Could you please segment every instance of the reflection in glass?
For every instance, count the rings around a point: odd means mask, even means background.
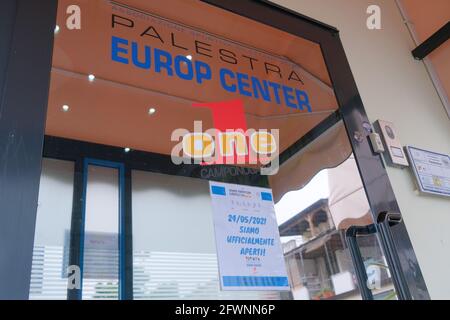
[[[395,298],[395,293],[385,259],[375,234],[358,237],[358,242],[368,279],[367,283],[359,284],[355,275],[355,269],[345,239],[345,230],[351,226],[365,226],[373,223],[369,207],[354,159],[352,155],[337,167],[323,170],[302,188],[285,193],[275,206],[280,225],[280,233],[294,299],[308,300],[313,299],[360,299],[359,286],[364,285],[372,289],[374,299],[390,299]],[[291,186],[296,185],[291,181]]]
[[[367,287],[371,290],[375,300],[392,300],[396,299],[396,295],[391,276],[386,259],[381,250],[377,236],[374,233],[369,235],[357,237],[357,242],[360,249],[366,270],[368,279],[367,282]]]

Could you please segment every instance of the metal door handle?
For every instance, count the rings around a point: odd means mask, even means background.
[[[386,212],[378,215],[377,224],[377,231],[378,231],[385,256],[392,275],[393,283],[396,290],[398,299],[401,300],[412,300],[412,296],[409,290],[396,249],[391,230],[391,228],[403,222],[401,213],[394,213]]]
[[[363,300],[373,300],[373,295],[367,284],[368,279],[364,262],[357,241],[357,235],[366,235],[376,233],[377,231],[374,224],[366,226],[351,226],[346,230],[345,235],[346,240],[355,269],[355,272],[360,289]]]

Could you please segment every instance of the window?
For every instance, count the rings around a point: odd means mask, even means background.
[[[72,162],[44,158],[42,164],[42,170],[39,193],[36,225],[30,288],[30,299],[66,299],[67,295],[67,270],[69,254],[72,205],[74,172],[74,166]],[[58,193],[58,197],[54,197],[56,189]]]
[[[134,171],[132,176],[133,188],[133,270],[134,299],[279,299],[278,292],[240,292],[220,291],[219,285],[218,270],[208,181],[182,177],[164,175],[140,171]]]

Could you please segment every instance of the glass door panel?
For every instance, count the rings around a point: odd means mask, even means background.
[[[269,178],[275,188],[274,194],[276,211],[293,295],[293,299],[388,299],[395,298],[395,293],[384,255],[378,241],[371,212],[343,124],[340,121],[280,166],[279,173]],[[348,229],[371,230],[365,234],[356,234],[350,239]],[[328,161],[332,161],[320,169]]]
[[[118,169],[98,166],[94,165],[88,165],[87,171],[85,221],[83,251],[83,264],[82,266],[83,274],[82,299],[119,299],[119,174]]]
[[[100,158],[107,161],[84,161],[83,179],[77,176],[72,216],[72,233],[82,238],[74,240],[74,264],[81,264],[82,288],[73,294],[77,299],[117,299],[126,297],[121,284],[134,280],[133,291],[126,284],[127,296],[143,299],[249,298],[339,299],[361,298],[360,291],[367,284],[358,280],[346,239],[346,230],[353,226],[368,226],[374,223],[352,152],[320,44],[199,1],[188,0],[149,1],[141,0],[104,1],[59,0],[45,133],[45,147],[52,158],[73,160],[78,168],[85,159]],[[280,232],[292,290],[288,295],[267,291],[231,293],[219,290],[217,262],[208,179],[270,187],[273,192]],[[216,133],[215,166],[198,166],[191,160],[179,163],[186,158],[184,139],[189,134],[206,132],[210,128]],[[234,152],[265,150],[263,141],[254,144],[248,135],[229,144],[217,138],[227,130],[239,132],[248,130],[274,133],[276,152],[249,164],[250,156],[234,157]],[[363,273],[370,279],[374,264],[379,266],[384,257],[376,242],[362,239],[356,243],[360,246]],[[77,4],[83,9],[82,29],[67,29],[67,6]],[[126,216],[133,221],[125,225],[123,171],[127,166]],[[262,173],[268,158],[277,174],[266,176]],[[57,202],[68,188],[55,188],[52,201]],[[49,210],[40,216],[53,220]],[[235,109],[225,106],[231,101],[237,102]],[[236,161],[222,167],[223,159]],[[47,196],[44,179],[42,199]],[[186,132],[174,139],[180,131]]]
[[[39,193],[36,225],[29,299],[66,299],[67,295],[67,270],[69,257],[70,239],[70,232],[73,194],[74,166],[72,162],[52,159],[44,158],[42,164],[42,169]],[[58,197],[55,197],[55,190],[59,191]]]

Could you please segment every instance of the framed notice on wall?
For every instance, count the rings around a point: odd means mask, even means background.
[[[220,277],[221,290],[273,290],[282,291],[290,289],[275,213],[271,190],[270,189],[210,181],[210,191],[212,200],[214,225]]]
[[[406,149],[410,162],[412,170],[416,179],[417,185],[420,192],[426,194],[431,194],[450,197],[450,156],[448,155],[425,150],[409,146],[407,146]]]

